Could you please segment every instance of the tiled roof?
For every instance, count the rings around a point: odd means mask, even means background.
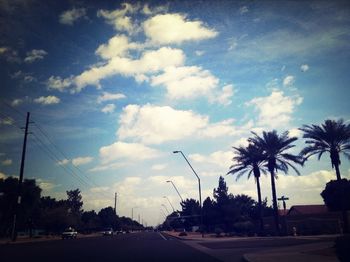
[[[288,215],[295,215],[312,214],[316,214],[327,213],[328,211],[328,207],[327,209],[326,205],[293,205],[289,210]]]

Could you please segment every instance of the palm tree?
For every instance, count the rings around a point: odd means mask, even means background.
[[[304,133],[302,137],[306,139],[305,143],[308,144],[300,153],[300,155],[305,157],[305,161],[306,160],[313,155],[317,155],[319,161],[324,153],[329,152],[331,161],[332,168],[335,168],[336,173],[337,181],[341,181],[341,176],[340,172],[339,167],[341,163],[340,158],[340,153],[343,153],[346,157],[350,159],[350,124],[346,125],[342,119],[337,121],[333,120],[325,120],[324,124],[320,126],[316,125],[303,125],[301,129]],[[342,208],[342,214],[344,226],[344,232],[349,233],[349,225],[346,210],[344,206]]]
[[[242,146],[238,147],[233,147],[235,155],[233,158],[234,163],[230,168],[228,174],[236,175],[236,181],[242,176],[247,173],[249,179],[253,173],[257,186],[258,200],[259,215],[260,225],[260,231],[262,234],[264,227],[263,222],[261,192],[260,185],[260,181],[259,179],[261,174],[260,169],[266,175],[266,171],[263,165],[264,161],[263,150],[253,144],[249,144],[247,148]]]
[[[271,178],[272,197],[276,230],[278,234],[280,233],[279,228],[279,222],[277,202],[276,189],[275,182],[275,178],[277,170],[281,170],[282,172],[287,173],[290,166],[299,176],[300,174],[296,167],[292,163],[303,165],[302,157],[286,152],[296,145],[291,144],[296,141],[298,137],[288,137],[289,133],[285,132],[280,135],[278,135],[276,130],[268,132],[263,131],[262,137],[258,136],[256,133],[252,132],[255,137],[251,138],[247,140],[263,150],[264,157],[266,160],[266,166],[270,174]]]
[[[318,154],[318,161],[321,157],[325,152],[329,152],[331,160],[332,168],[335,168],[336,172],[337,180],[341,180],[341,176],[340,172],[339,167],[341,163],[340,158],[340,153],[342,153],[350,159],[350,125],[345,125],[342,119],[341,119],[337,121],[333,120],[325,120],[325,123],[320,126],[316,125],[305,125],[299,130],[304,131],[303,138],[306,138],[305,144],[309,144],[301,151],[300,155],[305,157],[305,160],[314,155]]]

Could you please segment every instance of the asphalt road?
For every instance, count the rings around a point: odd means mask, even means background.
[[[118,235],[111,237],[98,237],[75,239],[59,240],[43,242],[2,245],[0,247],[0,260],[4,262],[11,261],[19,261],[23,262],[30,261],[46,261],[50,262],[61,261],[78,261],[76,262],[98,261],[105,262],[110,261],[124,262],[142,261],[149,262],[164,261],[169,262],[173,261],[180,262],[185,261],[218,262],[218,260],[173,238],[166,238],[158,233],[154,232],[137,233]]]

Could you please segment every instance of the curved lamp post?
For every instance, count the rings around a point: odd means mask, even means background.
[[[183,201],[183,199],[180,194],[175,185],[171,180],[168,180],[165,182],[170,183],[171,183],[179,196],[181,200],[182,203]]]
[[[203,230],[203,214],[202,209],[201,192],[201,185],[199,176],[197,174],[190,163],[185,156],[182,151],[178,150],[177,151],[173,151],[174,154],[180,153],[186,161],[187,163],[190,167],[197,178],[198,179],[199,191],[199,203],[200,209],[201,223],[200,228],[201,226],[202,237],[204,237]]]
[[[163,196],[164,199],[165,197],[168,201],[173,211],[174,213],[175,211],[175,210],[168,197],[167,196]]]

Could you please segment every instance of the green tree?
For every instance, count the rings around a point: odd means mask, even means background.
[[[186,229],[186,230],[190,230],[192,226],[199,226],[200,224],[200,208],[199,201],[197,201],[194,199],[187,199],[181,202],[182,209],[181,214],[181,215],[185,220],[184,225]]]
[[[81,193],[79,189],[75,189],[75,190],[66,191],[67,195],[66,206],[67,204],[70,219],[72,222],[71,226],[78,227],[80,227],[81,217],[82,212],[83,212],[82,208],[83,204]]]
[[[261,172],[266,173],[265,167],[263,165],[265,162],[264,153],[263,149],[253,144],[249,144],[247,148],[242,146],[238,147],[233,147],[235,155],[233,158],[234,164],[230,168],[228,174],[236,175],[236,181],[246,173],[249,179],[253,173],[256,182],[257,188],[258,200],[259,218],[260,226],[260,230],[262,233],[264,228],[263,221],[261,191],[260,184],[260,180]]]
[[[287,151],[296,145],[291,144],[296,141],[298,137],[289,137],[289,133],[285,132],[280,135],[278,135],[276,130],[268,132],[263,131],[262,138],[252,131],[253,137],[247,140],[252,143],[256,146],[262,149],[264,153],[264,157],[267,163],[266,165],[269,172],[271,180],[272,196],[274,212],[274,217],[276,229],[279,235],[279,222],[277,200],[275,181],[275,178],[277,170],[281,170],[282,172],[287,173],[290,166],[299,176],[300,174],[297,169],[293,164],[295,163],[301,165],[303,164],[302,158],[300,156],[289,153]]]
[[[345,210],[350,210],[350,180],[344,179],[340,179],[342,180],[332,180],[327,183],[325,188],[321,193],[321,195],[327,207],[332,211],[342,211],[344,207]]]
[[[112,207],[108,207],[101,209],[100,212],[99,211],[98,216],[101,222],[101,226],[104,227],[112,227],[115,229],[116,229],[117,223],[117,216],[115,213],[114,209]]]
[[[300,130],[304,132],[303,136],[307,145],[299,154],[307,159],[313,155],[317,155],[319,160],[324,153],[328,152],[330,156],[332,168],[335,168],[337,180],[340,180],[341,178],[339,167],[341,163],[340,158],[340,153],[342,153],[350,159],[350,124],[346,125],[342,119],[337,121],[333,120],[325,120],[324,124],[318,125],[304,125]]]

